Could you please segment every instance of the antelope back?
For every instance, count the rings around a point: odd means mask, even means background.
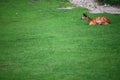
[[[95,17],[97,18],[92,18],[89,22],[89,24],[110,24],[110,22],[108,18],[104,17]]]

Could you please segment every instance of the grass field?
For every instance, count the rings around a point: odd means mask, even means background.
[[[88,13],[87,9],[79,8],[75,8],[71,10],[60,10],[56,8],[66,6],[73,6],[67,2],[62,2],[62,0],[0,0],[0,80],[120,80],[120,30],[120,15],[114,14],[94,14]],[[111,25],[101,25],[89,26],[87,21],[80,20],[80,18],[85,11],[92,17],[99,16],[105,16],[111,19]]]

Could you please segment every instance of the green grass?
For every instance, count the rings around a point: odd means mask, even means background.
[[[91,17],[100,16],[104,16],[109,17],[111,21],[111,25],[103,25],[89,26],[87,22],[80,20],[80,18],[84,12],[89,12],[85,9],[81,8],[75,8],[71,10],[59,10],[56,8],[63,6],[72,6],[71,4],[55,0],[40,0],[36,1],[30,0],[0,0],[0,80],[120,80],[120,57],[119,59],[120,53],[120,26],[119,18],[120,20],[120,15],[114,14],[94,14],[88,13]]]

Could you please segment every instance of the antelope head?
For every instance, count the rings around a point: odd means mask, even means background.
[[[89,18],[87,14],[83,13],[82,17],[80,18],[83,20],[88,20],[88,18]]]

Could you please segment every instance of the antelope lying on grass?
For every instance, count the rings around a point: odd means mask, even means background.
[[[88,15],[84,14],[83,13],[82,19],[84,19],[88,20],[89,24],[90,25],[103,24],[110,24],[110,22],[108,18],[104,17],[100,17],[90,18]]]

